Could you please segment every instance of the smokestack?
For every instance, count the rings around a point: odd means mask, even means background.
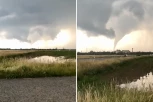
[[[132,47],[132,51],[133,53],[133,49]]]

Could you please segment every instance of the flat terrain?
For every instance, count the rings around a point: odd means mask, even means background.
[[[33,52],[36,50],[0,50],[0,56],[6,56],[10,55],[23,54]]]
[[[77,63],[77,69],[78,97],[78,102],[153,102],[153,96],[152,91],[139,91],[135,89],[122,89],[117,86],[118,85],[124,83],[135,81],[140,78],[140,77],[145,75],[150,72],[153,72],[153,56],[130,56],[126,57],[121,57],[107,58],[99,60],[86,60],[87,61],[82,60],[78,60]],[[82,58],[87,56],[79,56],[82,57]],[[98,58],[99,59],[99,56],[97,56]]]
[[[69,61],[69,59],[71,59],[75,60],[76,55],[76,51],[74,50],[67,50],[69,49],[63,50],[53,50],[47,49],[49,50],[44,49],[40,50],[14,50],[10,49],[12,50],[0,50],[0,79],[3,78],[8,78],[6,79],[13,78],[28,78],[43,77],[68,76],[75,76],[76,74],[76,62],[74,61]],[[39,63],[35,61],[31,61],[31,59],[38,57],[43,57],[41,56],[56,57],[56,58],[59,57],[64,56],[65,63],[58,63],[58,61],[53,62],[43,63],[39,62]],[[50,60],[48,59],[43,59],[40,61],[45,62],[45,60]]]
[[[116,57],[114,58],[119,57],[123,57],[125,55],[77,55],[78,60],[79,59],[83,59],[94,58],[113,58]]]
[[[76,77],[52,77],[48,78],[31,78],[13,79],[0,79],[0,102],[75,102],[76,98]]]

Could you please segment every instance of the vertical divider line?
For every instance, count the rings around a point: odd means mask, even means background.
[[[77,0],[76,1],[76,102],[77,102]]]

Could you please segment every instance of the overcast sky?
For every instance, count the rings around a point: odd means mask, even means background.
[[[76,29],[76,0],[25,0],[0,0],[0,47],[3,48],[32,48],[30,47],[39,48],[57,48],[75,48],[76,40],[75,27]]]
[[[117,49],[126,50],[132,50],[133,47],[135,52],[136,51],[153,51],[153,20],[153,0],[78,0],[77,13],[78,28],[77,33],[77,50],[80,51],[88,51],[92,50],[97,51],[112,51]],[[80,43],[83,42],[85,43]]]

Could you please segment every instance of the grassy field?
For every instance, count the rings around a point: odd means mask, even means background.
[[[153,93],[151,92],[144,92],[136,90],[121,89],[115,85],[117,85],[123,83],[129,82],[137,79],[145,75],[151,71],[153,71],[153,57],[151,56],[144,56],[140,57],[136,56],[138,57],[125,57],[108,59],[100,61],[78,61],[78,102],[153,102]]]
[[[29,58],[33,57],[42,56],[45,55],[58,57],[56,56],[65,56],[67,58],[76,58],[76,51],[74,50],[58,50],[60,51],[56,50],[0,50],[0,59],[2,57],[3,59],[3,57],[7,58],[5,57],[9,58],[26,57],[26,58],[31,57]]]
[[[0,52],[2,55],[1,57],[0,55],[0,78],[24,78],[35,77],[39,77],[64,76],[75,76],[76,74],[76,66],[75,62],[65,61],[67,62],[61,63],[55,63],[57,62],[51,63],[41,63],[30,61],[27,59],[32,58],[45,55],[48,56],[64,56],[67,58],[75,59],[75,51],[63,50],[59,51],[53,50],[32,50],[34,51],[28,50],[25,51],[21,50],[12,50],[12,53],[11,50],[7,50],[9,51],[2,50],[4,51],[0,51]],[[6,54],[3,54],[1,53],[5,53]]]
[[[83,59],[82,58],[84,59],[89,58],[107,58],[120,57],[125,55],[77,55],[78,60],[79,59]]]
[[[34,50],[0,50],[0,56],[7,56],[11,55],[22,54],[32,52],[36,51]]]

